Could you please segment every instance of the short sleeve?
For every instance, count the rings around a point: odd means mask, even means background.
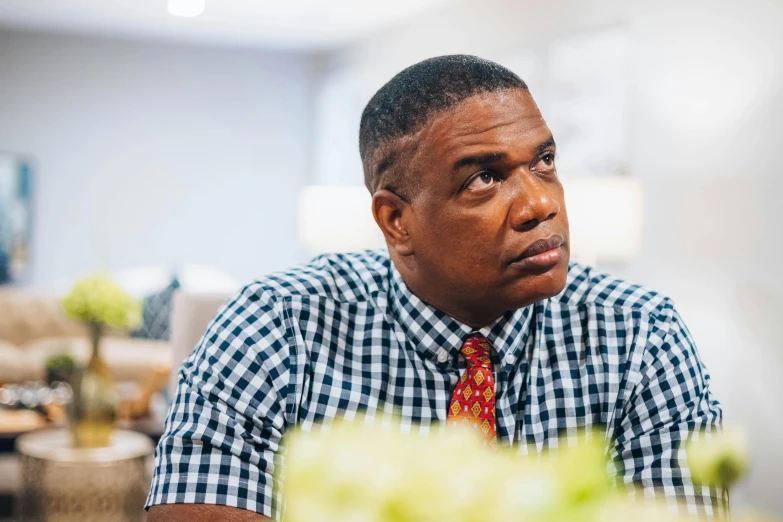
[[[722,491],[693,484],[683,445],[694,432],[715,432],[721,429],[722,413],[720,405],[713,397],[710,388],[710,377],[701,361],[692,338],[679,315],[667,299],[661,314],[650,319],[638,374],[618,427],[612,455],[620,481],[641,489],[645,497],[664,497],[673,509],[684,505],[687,513],[705,516],[723,516]]]
[[[193,503],[221,505],[245,509],[279,520],[280,499],[275,470],[282,463],[279,453],[281,439],[285,429],[286,392],[288,383],[288,347],[279,303],[259,285],[250,285],[223,306],[192,353],[179,370],[178,387],[165,424],[164,432],[156,450],[154,474],[145,509],[158,504]]]

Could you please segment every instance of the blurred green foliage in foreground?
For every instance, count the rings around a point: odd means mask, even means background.
[[[286,522],[338,521],[343,522],[421,522],[550,521],[555,522],[693,520],[685,515],[675,516],[662,501],[636,500],[627,492],[612,487],[612,466],[606,460],[603,434],[586,432],[575,440],[558,440],[559,449],[539,455],[532,448],[525,457],[510,449],[490,450],[470,431],[446,430],[446,434],[426,437],[400,434],[399,426],[371,427],[357,421],[337,423],[329,429],[294,433],[289,440],[283,484]],[[722,434],[698,434],[686,448],[694,479],[702,484],[728,487],[747,470],[747,450],[741,433],[729,431]],[[745,522],[767,520],[756,516],[739,518]]]

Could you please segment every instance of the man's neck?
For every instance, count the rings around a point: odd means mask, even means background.
[[[455,300],[436,295],[432,295],[423,289],[422,285],[418,285],[415,277],[407,276],[403,271],[399,271],[401,276],[409,291],[426,304],[444,313],[459,322],[477,330],[494,324],[507,310],[493,310],[485,306],[477,307],[474,302],[472,306],[462,306]]]

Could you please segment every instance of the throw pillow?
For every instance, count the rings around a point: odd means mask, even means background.
[[[131,337],[143,339],[164,340],[168,340],[170,335],[170,323],[172,300],[174,291],[181,287],[179,282],[175,277],[168,286],[159,292],[144,297],[142,303],[142,324],[139,329],[131,333]]]

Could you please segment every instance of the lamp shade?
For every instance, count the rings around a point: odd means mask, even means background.
[[[379,247],[384,244],[383,237],[373,218],[371,208],[371,197],[364,186],[339,186],[315,185],[306,187],[300,193],[298,213],[299,238],[303,246],[311,253],[334,252],[347,252]]]
[[[600,261],[609,262],[627,262],[636,256],[641,249],[642,239],[643,193],[640,184],[631,178],[615,176],[616,177],[584,177],[562,180],[567,211],[569,217],[571,254],[572,260],[589,264]]]

